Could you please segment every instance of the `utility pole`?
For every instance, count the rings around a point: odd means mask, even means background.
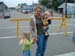
[[[65,16],[67,19],[67,0],[65,0]]]

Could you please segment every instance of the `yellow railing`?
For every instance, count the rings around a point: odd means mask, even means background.
[[[21,27],[20,22],[23,21],[29,21],[31,19],[27,18],[19,18],[15,19],[12,19],[9,21],[13,22],[17,22],[17,32],[16,33],[19,40],[20,40],[20,29]]]
[[[64,32],[65,36],[69,36],[68,35],[67,31],[68,33],[66,21],[68,18],[62,17],[63,18],[57,17],[59,18],[56,17],[54,18],[50,18],[47,20],[51,19],[49,20],[61,20],[62,21],[58,29],[57,30],[59,33],[61,30],[63,26],[64,28],[65,34]]]
[[[52,17],[54,18],[48,18],[48,20],[61,20],[62,21],[58,29],[56,30],[59,32],[60,32],[62,27],[64,27],[64,31],[66,31],[64,33],[67,37],[68,35],[67,30],[67,26],[66,22],[67,18],[63,17],[63,18]],[[20,26],[21,28],[20,22],[23,21],[31,21],[29,20],[31,19],[27,18],[22,19],[24,18],[18,18],[16,19],[12,19],[9,21],[13,22],[17,22],[17,36],[20,40]]]

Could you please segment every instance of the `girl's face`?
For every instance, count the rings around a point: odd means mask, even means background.
[[[35,11],[35,15],[37,16],[41,16],[42,10],[39,8],[38,7]]]
[[[30,34],[28,33],[23,33],[24,39],[29,39]]]

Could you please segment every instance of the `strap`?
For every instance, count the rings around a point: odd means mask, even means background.
[[[32,20],[34,24],[34,32],[35,30],[34,34],[38,35],[37,34],[36,22],[35,15],[34,17],[33,15]],[[36,37],[37,37],[37,36],[36,35]]]

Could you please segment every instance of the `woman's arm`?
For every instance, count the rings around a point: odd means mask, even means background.
[[[30,22],[30,29],[32,37],[34,36],[37,37],[37,34],[35,30],[35,24],[33,18],[32,18]]]

